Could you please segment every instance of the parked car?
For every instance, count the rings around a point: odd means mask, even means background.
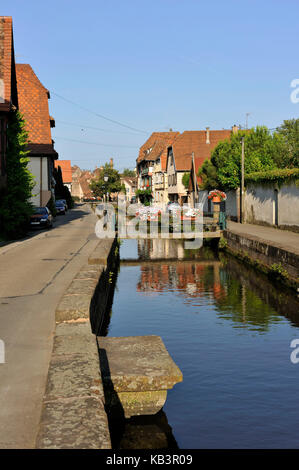
[[[53,226],[53,217],[51,213],[47,207],[35,207],[34,210],[34,214],[31,215],[30,220],[30,228],[52,228]]]
[[[62,215],[60,214],[64,215],[66,211],[64,203],[61,201],[56,201],[55,203],[57,214],[58,215]]]
[[[63,203],[65,207],[65,211],[69,210],[68,209],[68,206],[66,200],[64,199],[60,199],[55,202],[62,202]]]

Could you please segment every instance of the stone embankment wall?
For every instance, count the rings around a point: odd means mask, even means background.
[[[271,273],[274,266],[281,265],[289,278],[284,281],[289,281],[290,287],[299,288],[299,256],[297,253],[289,251],[283,248],[270,243],[266,241],[250,235],[244,235],[227,230],[222,233],[227,242],[227,247],[230,252],[244,259],[252,262]]]
[[[56,310],[56,328],[52,356],[50,364],[39,432],[36,444],[36,448],[77,449],[111,449],[111,443],[107,417],[104,406],[105,400],[99,365],[99,359],[96,338],[92,333],[97,333],[103,322],[103,317],[112,295],[113,289],[113,272],[115,261],[118,257],[118,246],[115,240],[102,239],[98,244],[96,249],[90,257],[87,264],[81,268],[62,297]]]

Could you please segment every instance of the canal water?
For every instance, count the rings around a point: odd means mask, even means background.
[[[234,259],[204,247],[196,252],[184,250],[183,242],[176,240],[123,240],[120,249],[121,262],[107,335],[114,336],[155,335],[161,336],[170,354],[183,373],[183,381],[170,390],[163,410],[157,417],[158,421],[163,422],[168,444],[182,448],[299,448],[298,426],[299,420],[299,365],[291,362],[291,341],[299,337],[299,304],[295,296],[270,283],[267,278],[244,266]],[[137,436],[144,423],[152,418],[136,418]],[[130,436],[130,426],[135,427],[132,419],[127,422],[130,445],[134,447],[134,433]],[[148,437],[156,423],[151,422],[144,435]]]

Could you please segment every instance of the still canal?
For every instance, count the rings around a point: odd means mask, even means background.
[[[183,250],[183,242],[176,240],[123,240],[120,251],[121,261],[107,335],[113,336],[156,335],[161,336],[170,354],[183,373],[183,381],[170,390],[162,414],[158,418],[166,430],[168,445],[183,448],[299,448],[298,430],[299,414],[298,400],[299,364],[292,363],[290,359],[292,339],[299,338],[299,303],[295,296],[271,284],[268,279],[232,258],[205,247],[196,252]],[[151,418],[137,418],[138,435]],[[154,424],[150,421],[145,439],[154,428]]]

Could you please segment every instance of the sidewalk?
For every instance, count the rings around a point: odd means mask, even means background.
[[[267,244],[287,251],[294,254],[299,255],[299,233],[283,230],[278,229],[265,226],[248,224],[242,224],[230,221],[228,221],[227,227],[229,231],[233,233],[251,238]]]

